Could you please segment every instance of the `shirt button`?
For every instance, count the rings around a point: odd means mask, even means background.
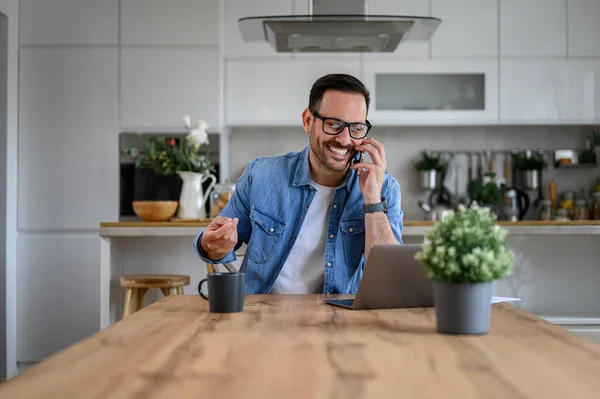
[[[310,188],[308,189],[313,190],[313,187],[311,186],[308,187]]]
[[[269,229],[270,232],[274,232],[274,229],[272,228]]]
[[[353,232],[353,228],[349,228],[349,232]]]
[[[333,208],[337,208],[337,204],[335,204],[334,203]]]
[[[327,292],[326,291],[326,295],[329,295],[331,293]]]
[[[330,261],[329,263],[328,261],[327,266],[331,266],[332,265]]]
[[[334,238],[334,235],[332,234],[328,237],[333,238]]]

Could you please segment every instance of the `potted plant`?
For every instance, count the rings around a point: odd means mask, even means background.
[[[428,241],[415,256],[425,267],[428,277],[433,280],[436,315],[437,319],[437,330],[442,333],[463,334],[485,334],[489,332],[491,309],[492,287],[495,280],[511,274],[514,258],[514,254],[506,249],[507,230],[495,223],[496,217],[488,208],[480,207],[475,203],[468,208],[461,204],[456,211],[450,211],[429,230],[424,234]]]
[[[422,150],[420,158],[415,164],[415,168],[419,173],[420,188],[427,190],[433,189],[441,184],[443,174],[446,172],[447,167],[447,163],[443,161],[440,156],[430,154]]]
[[[476,203],[488,208],[497,215],[499,213],[503,198],[503,191],[493,180],[496,174],[488,173],[481,179],[474,179],[468,182],[467,189],[467,194],[471,204]]]
[[[167,180],[171,183],[159,185],[161,191],[168,191],[167,200],[179,199],[178,217],[184,219],[202,219],[206,217],[206,200],[211,189],[216,182],[215,167],[205,154],[201,150],[202,146],[209,143],[207,130],[209,126],[205,121],[199,120],[196,127],[191,127],[190,118],[187,114],[183,119],[183,123],[188,132],[184,139],[152,135],[145,141],[142,149],[133,146],[125,150],[124,154],[132,156],[135,161],[136,169],[143,173],[147,173],[149,180]],[[173,178],[177,181],[177,191],[173,191]],[[210,180],[207,188],[203,186]]]
[[[527,189],[533,190],[537,190],[541,181],[541,171],[547,167],[547,163],[542,153],[536,152],[532,154],[528,151],[524,154],[514,154],[514,158],[515,168],[519,171],[523,172],[524,174],[525,185]]]

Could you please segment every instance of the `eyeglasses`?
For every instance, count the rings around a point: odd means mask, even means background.
[[[339,119],[330,117],[324,117],[315,111],[311,110],[312,114],[318,119],[322,120],[323,130],[326,134],[333,135],[338,135],[348,126],[350,136],[354,139],[361,139],[366,137],[372,126],[367,119],[365,123],[357,122],[353,122],[349,123]]]

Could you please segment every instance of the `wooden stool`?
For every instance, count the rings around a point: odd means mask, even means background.
[[[120,280],[121,286],[126,288],[126,293],[122,319],[126,318],[137,311],[142,309],[144,305],[144,297],[147,291],[152,288],[159,288],[165,297],[171,295],[183,295],[183,287],[190,284],[190,277],[186,275],[123,275]]]

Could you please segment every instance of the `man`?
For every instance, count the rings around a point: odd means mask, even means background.
[[[250,162],[236,184],[236,191],[224,209],[194,240],[194,247],[199,256],[208,263],[227,263],[235,260],[235,251],[245,242],[248,246],[240,271],[246,274],[246,293],[294,294],[299,293],[356,293],[370,249],[374,244],[402,244],[403,216],[399,183],[386,171],[386,158],[383,144],[367,136],[371,126],[367,120],[370,95],[362,83],[354,77],[343,74],[331,74],[317,79],[310,92],[308,108],[301,113],[304,130],[309,136],[309,145],[302,152],[288,153],[277,157],[259,158]],[[369,153],[373,163],[361,160],[361,152]]]

